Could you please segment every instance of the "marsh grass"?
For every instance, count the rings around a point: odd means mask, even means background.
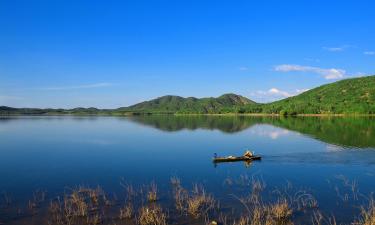
[[[154,181],[148,185],[134,186],[124,182],[120,183],[124,190],[119,200],[115,194],[108,194],[99,186],[94,188],[83,186],[72,188],[67,188],[63,196],[47,200],[46,191],[35,191],[22,217],[23,222],[33,217],[45,218],[45,224],[52,225],[89,225],[110,224],[153,225],[178,224],[182,221],[187,224],[191,223],[200,224],[245,225],[287,225],[295,223],[301,224],[299,219],[303,218],[303,221],[310,220],[303,224],[325,225],[334,225],[338,224],[334,215],[326,215],[320,211],[318,202],[310,191],[296,188],[289,182],[284,186],[278,188],[268,187],[262,178],[243,176],[239,179],[230,179],[233,184],[240,183],[243,196],[239,197],[232,194],[232,199],[221,206],[218,200],[211,194],[207,192],[203,185],[194,184],[188,189],[183,187],[181,180],[177,177],[171,177],[170,181],[172,189],[171,195],[159,200],[159,189]],[[351,225],[375,225],[375,204],[372,198],[366,198],[366,202],[369,203],[366,207],[358,205],[358,216],[353,218]],[[346,180],[342,182],[344,190],[339,189],[340,193],[347,193],[351,202],[363,197],[359,192],[357,182]],[[48,212],[45,208],[49,201]],[[5,198],[3,194],[2,198],[5,203]],[[29,212],[34,209],[36,213]]]
[[[361,207],[361,215],[359,219],[356,223],[356,224],[367,225],[375,225],[375,203],[374,199],[371,198],[369,203],[368,207]]]
[[[323,214],[319,211],[314,211],[311,219],[312,225],[337,225],[336,218],[333,216],[323,216]],[[356,223],[352,223],[352,225],[354,224]]]
[[[186,202],[187,206],[187,212],[192,216],[196,218],[207,215],[207,213],[211,210],[215,208],[215,204],[216,204],[215,200],[212,195],[207,194],[203,186],[197,185],[194,185],[192,193],[188,196]]]
[[[167,215],[160,206],[156,205],[152,206],[145,206],[140,208],[137,220],[137,224],[142,225],[166,225],[167,223]]]
[[[156,202],[158,199],[158,191],[156,183],[154,181],[150,184],[147,196],[147,200],[150,202]]]
[[[120,217],[119,215],[120,220],[129,219],[131,219],[133,216],[134,212],[134,208],[132,204],[133,203],[129,203],[124,206],[125,207],[120,208]]]
[[[203,218],[207,216],[210,210],[214,210],[216,208],[217,204],[216,200],[214,199],[212,195],[206,193],[206,192],[202,185],[194,184],[192,189],[190,192],[185,189],[181,186],[181,182],[173,182],[180,179],[174,177],[173,180],[171,177],[171,183],[173,187],[173,195],[175,203],[175,207],[180,213],[189,215],[194,218],[198,218],[202,217]]]

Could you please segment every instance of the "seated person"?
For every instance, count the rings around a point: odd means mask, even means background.
[[[250,158],[254,155],[253,154],[251,151],[247,150],[244,154],[243,156],[249,158]]]

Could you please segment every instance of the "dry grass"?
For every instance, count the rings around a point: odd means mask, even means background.
[[[65,225],[82,224],[90,224],[94,225],[99,224],[103,221],[102,216],[97,213],[99,209],[107,205],[108,200],[104,192],[100,186],[94,189],[81,186],[71,190],[71,192],[64,195],[63,199],[58,198],[50,202],[49,211],[50,218],[49,224]]]
[[[203,216],[207,214],[209,210],[213,209],[215,206],[215,202],[214,198],[210,195],[206,193],[203,187],[195,184],[191,195],[187,197],[186,203],[187,201],[187,212],[191,215],[196,218]]]
[[[82,186],[68,190],[64,196],[56,198],[50,202],[47,221],[49,225],[72,225],[125,224],[154,225],[163,225],[169,222],[178,223],[182,221],[192,221],[198,224],[213,224],[213,220],[224,225],[280,225],[293,224],[293,220],[312,215],[310,223],[314,225],[337,225],[334,215],[327,216],[321,213],[318,208],[317,200],[308,191],[297,191],[289,182],[286,187],[272,191],[267,189],[265,183],[260,179],[249,178],[244,176],[240,181],[247,184],[246,189],[249,193],[240,198],[233,196],[245,207],[229,209],[233,204],[220,208],[216,200],[200,185],[193,185],[192,189],[184,189],[179,178],[173,176],[170,180],[173,190],[174,206],[180,214],[176,213],[171,217],[167,214],[168,210],[160,205],[155,205],[158,195],[158,189],[155,182],[137,189],[130,185],[122,185],[125,189],[124,198],[126,203],[122,205],[115,196],[111,200],[101,187],[89,188]],[[352,225],[375,225],[375,201],[365,197],[371,203],[366,207],[362,207],[360,215],[353,220]],[[29,209],[36,209],[38,216],[44,216],[45,204],[38,204],[46,200],[46,192],[36,191],[29,203]],[[355,201],[354,194],[358,188],[357,182],[351,182],[343,179],[348,193],[353,192],[353,199],[350,195],[350,201]],[[25,218],[37,215],[25,210]]]
[[[207,194],[202,186],[197,184],[193,185],[193,189],[190,193],[185,189],[178,183],[177,185],[173,185],[173,191],[175,203],[175,207],[179,212],[188,214],[196,218],[202,217],[206,216],[209,211],[215,208],[216,202],[212,195]]]
[[[285,199],[279,199],[276,203],[272,204],[268,207],[269,214],[275,219],[279,221],[285,220],[289,219],[293,212],[293,211],[289,205],[287,200]]]
[[[243,216],[242,216],[237,223],[234,224],[239,225],[249,225],[251,220],[249,217]]]
[[[155,206],[153,207],[142,207],[139,211],[139,217],[138,215],[137,223],[141,225],[166,225],[167,223],[167,214],[163,212],[162,208],[159,206]]]
[[[314,211],[313,213],[312,220],[312,224],[315,225],[324,225],[322,224],[329,225],[335,225],[337,224],[336,220],[334,216],[327,217],[323,216],[323,214],[319,211]]]
[[[88,216],[86,219],[86,224],[89,225],[97,225],[102,223],[102,218],[99,214],[95,214],[91,216]]]
[[[134,209],[132,204],[130,203],[127,204],[127,205],[120,209],[120,215],[119,217],[121,220],[126,219],[131,219],[133,216]]]
[[[188,193],[185,189],[180,186],[175,186],[174,191],[174,195],[175,205],[176,209],[182,213],[183,213],[186,208],[186,205],[185,207],[188,197]]]
[[[375,201],[372,199],[371,199],[368,207],[367,208],[363,207],[361,209],[361,216],[359,220],[358,219],[357,224],[366,225],[375,225]]]
[[[156,202],[158,200],[157,193],[158,189],[157,191],[157,186],[155,182],[152,182],[150,185],[149,190],[147,196],[148,201],[151,202]]]

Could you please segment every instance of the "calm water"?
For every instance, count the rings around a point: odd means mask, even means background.
[[[107,192],[121,192],[120,180],[124,180],[135,185],[145,184],[155,181],[161,192],[168,192],[170,185],[169,181],[171,176],[178,176],[184,185],[188,186],[194,183],[200,183],[219,200],[230,205],[234,201],[230,194],[240,195],[246,191],[234,182],[229,182],[245,176],[249,177],[256,176],[264,180],[269,189],[285,186],[289,181],[294,187],[308,189],[318,200],[320,210],[327,213],[334,213],[338,221],[349,222],[358,211],[352,207],[356,202],[352,198],[344,180],[357,183],[360,194],[368,196],[375,188],[375,118],[298,118],[191,116],[150,116],[125,118],[109,117],[16,117],[0,119],[0,191],[12,196],[14,204],[22,204],[30,199],[34,191],[40,189],[48,191],[48,196],[60,195],[67,187],[72,187],[82,184],[92,186],[101,185]],[[264,157],[261,161],[246,166],[243,162],[214,165],[211,160],[214,153],[221,155],[241,155],[247,147]],[[13,218],[0,211],[0,223],[8,222]],[[338,196],[347,193],[349,197],[345,204],[338,201]],[[1,197],[0,205],[6,204]]]

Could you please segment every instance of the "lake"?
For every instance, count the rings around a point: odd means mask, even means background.
[[[278,203],[286,202],[291,211],[286,218],[279,218],[266,210],[264,217],[270,216],[280,224],[311,224],[322,216],[321,225],[334,218],[338,224],[348,224],[361,219],[361,207],[368,207],[375,184],[375,117],[292,117],[182,116],[81,117],[50,116],[46,117],[4,117],[0,119],[0,224],[68,224],[71,219],[73,224],[134,224],[136,220],[140,223],[141,207],[160,207],[166,215],[168,224],[203,224],[214,220],[224,224],[230,224],[246,215],[251,217],[256,207],[267,210]],[[81,195],[86,189],[95,189],[104,201],[103,206],[98,203],[94,208],[91,194],[86,215],[65,216],[63,200],[76,191]],[[262,156],[262,161],[215,164],[211,161],[215,152],[218,156],[242,155],[247,148]],[[176,191],[183,190],[186,198],[203,195],[210,199],[199,207],[200,213],[195,213],[186,205],[179,210],[176,206]],[[120,208],[128,204],[132,199],[133,215],[126,219],[119,216]],[[157,193],[156,202],[148,202],[148,193],[153,190]],[[57,208],[51,217],[52,202],[59,202]],[[67,217],[59,220],[58,216]]]

